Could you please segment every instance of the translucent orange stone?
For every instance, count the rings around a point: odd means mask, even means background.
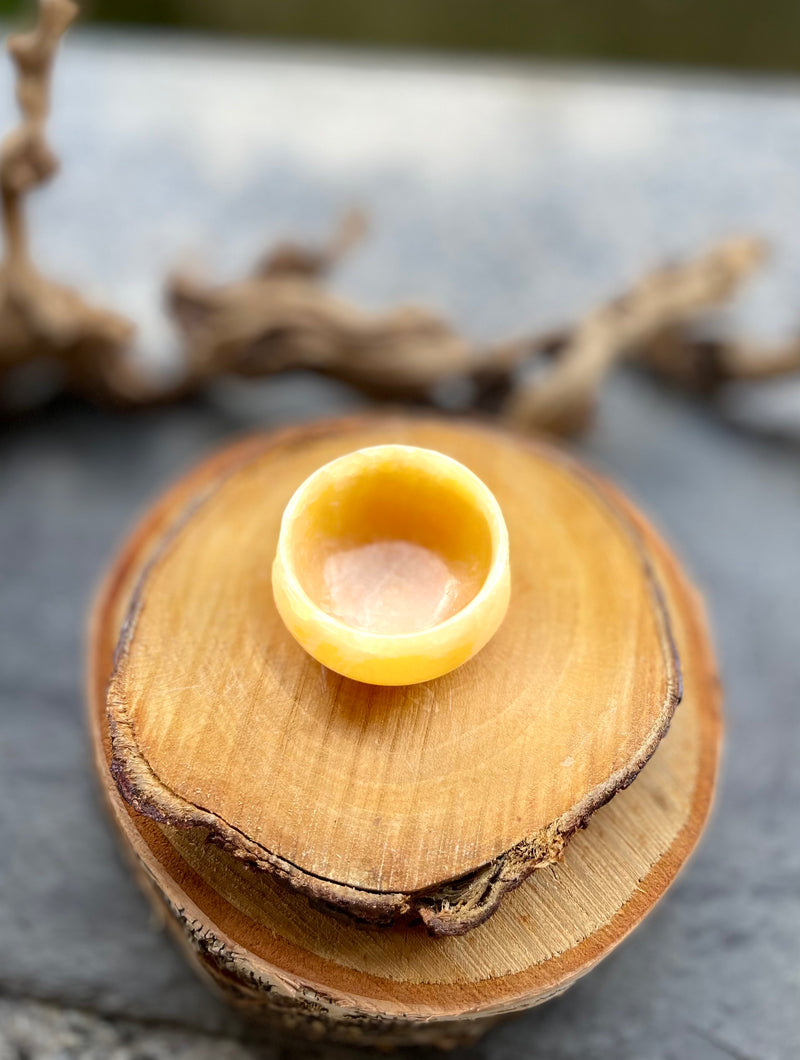
[[[438,677],[463,664],[485,645],[498,629],[507,611],[510,590],[507,529],[498,502],[483,482],[462,464],[436,451],[402,445],[385,445],[355,451],[319,468],[299,487],[284,511],[272,576],[276,606],[289,631],[308,652],[327,667],[352,679],[383,685],[412,684]]]

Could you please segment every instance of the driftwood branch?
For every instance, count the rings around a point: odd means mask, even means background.
[[[667,330],[676,333],[680,327],[727,300],[763,259],[765,248],[759,240],[740,238],[722,242],[697,258],[658,269],[646,275],[630,291],[590,312],[581,322],[567,333],[562,342],[552,353],[553,365],[544,379],[538,376],[513,391],[503,412],[513,424],[571,434],[586,425],[605,377],[620,360],[638,355]]]
[[[757,382],[800,372],[800,339],[789,340],[771,347],[743,340],[693,336],[678,328],[669,328],[658,333],[639,350],[638,360],[660,378],[676,387],[701,394],[712,395],[725,384],[735,382]]]
[[[25,195],[54,175],[59,163],[46,140],[45,125],[49,110],[52,65],[60,39],[79,11],[70,0],[40,0],[38,23],[31,32],[10,37],[6,45],[17,70],[17,98],[22,118],[20,125],[8,135],[0,148],[0,187],[5,254],[0,269],[0,383],[22,365],[38,360],[49,360],[59,366],[65,386],[94,395],[109,390],[109,365],[134,334],[132,323],[115,313],[88,305],[75,290],[55,283],[37,272],[30,259],[24,212]]]
[[[78,11],[71,0],[40,0],[38,25],[29,33],[9,38],[8,49],[17,68],[17,97],[23,121],[0,146],[0,189],[5,255],[0,267],[0,406],[18,370],[42,360],[58,369],[61,386],[94,402],[145,406],[177,400],[203,390],[221,376],[258,377],[293,369],[308,369],[343,381],[377,398],[435,403],[443,384],[467,381],[474,400],[518,426],[568,435],[586,426],[605,378],[621,360],[636,360],[673,385],[708,394],[730,381],[762,379],[797,371],[800,354],[797,341],[767,352],[743,343],[696,337],[690,329],[705,313],[731,298],[764,257],[763,243],[751,237],[725,240],[698,257],[650,272],[623,295],[591,311],[571,328],[483,345],[474,344],[434,311],[409,304],[372,314],[336,296],[323,286],[325,276],[362,235],[366,224],[361,214],[351,213],[327,241],[315,248],[284,242],[263,257],[247,279],[214,285],[186,275],[175,275],[167,283],[167,307],[183,338],[184,362],[179,380],[168,386],[146,378],[126,353],[134,331],[132,323],[114,312],[88,305],[78,292],[41,276],[30,261],[24,214],[25,195],[54,175],[58,163],[46,140],[52,65],[60,39]]]
[[[730,298],[764,258],[765,247],[753,238],[730,238],[693,259],[657,269],[640,280],[629,292],[594,310],[572,328],[484,346],[473,345],[435,313],[416,307],[401,307],[382,314],[368,314],[330,294],[318,283],[322,272],[331,267],[350,240],[340,235],[318,254],[286,243],[246,280],[224,285],[208,285],[184,276],[173,277],[168,289],[168,303],[184,338],[188,364],[181,392],[193,391],[220,375],[261,376],[288,369],[311,369],[354,385],[374,397],[430,400],[434,386],[458,378],[472,380],[478,394],[499,390],[505,394],[500,415],[519,426],[562,434],[576,433],[587,424],[603,381],[615,365],[624,359],[639,359],[674,383],[697,389],[702,374],[705,390],[735,378],[760,378],[795,370],[798,366],[794,346],[770,355],[720,342],[701,346],[684,327]],[[528,376],[517,370],[534,362],[548,369]]]
[[[319,281],[353,243],[363,225],[351,214],[326,246],[317,251],[286,242],[269,254],[248,279],[224,285],[210,285],[181,274],[173,277],[167,287],[167,304],[183,336],[187,370],[182,390],[193,390],[219,375],[261,376],[288,369],[310,369],[347,382],[375,397],[421,399],[442,379],[468,374],[482,367],[503,365],[505,370],[524,358],[525,350],[513,343],[513,352],[504,347],[477,350],[436,313],[417,306],[400,306],[383,313],[369,313],[333,295]]]

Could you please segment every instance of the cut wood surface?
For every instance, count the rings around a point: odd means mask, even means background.
[[[621,496],[604,484],[596,483],[637,525],[661,582],[683,666],[684,696],[668,733],[635,783],[594,814],[587,829],[574,837],[560,862],[534,874],[507,896],[494,916],[464,936],[434,939],[418,927],[364,928],[316,910],[298,893],[205,840],[208,833],[198,828],[182,829],[142,816],[123,801],[109,771],[111,748],[106,716],[106,688],[118,635],[140,574],[164,535],[192,496],[275,443],[274,439],[252,438],[212,458],[180,483],[151,510],[121,552],[99,596],[90,639],[90,720],[98,773],[121,840],[150,891],[171,911],[173,924],[200,966],[232,999],[254,1014],[272,1014],[286,1027],[345,1040],[397,1044],[430,1041],[449,1045],[480,1033],[497,1016],[533,1005],[559,992],[594,965],[638,923],[668,887],[698,839],[710,808],[720,740],[719,687],[700,602],[664,545]]]
[[[115,777],[125,798],[139,811],[169,826],[204,828],[234,855],[314,898],[377,924],[420,915],[433,934],[456,934],[475,927],[530,871],[558,860],[566,842],[591,814],[637,775],[665,732],[679,696],[680,679],[666,609],[642,539],[630,519],[590,477],[554,451],[481,426],[395,416],[316,425],[264,439],[219,482],[202,481],[158,547],[138,585],[121,637],[108,697]],[[295,643],[276,612],[269,580],[282,511],[295,490],[311,472],[342,453],[388,441],[423,446],[452,455],[480,476],[497,497],[508,525],[511,556],[511,606],[500,632],[471,662],[434,682],[397,688],[363,685],[328,672]]]

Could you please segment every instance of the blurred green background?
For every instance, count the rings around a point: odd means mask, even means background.
[[[494,53],[552,59],[625,60],[746,70],[797,72],[800,37],[800,4],[795,0],[95,0],[82,5],[87,18],[100,22],[179,26],[288,40]],[[13,18],[26,8],[17,1],[0,0],[0,15]]]

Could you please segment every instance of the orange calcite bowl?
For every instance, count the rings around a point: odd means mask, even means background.
[[[506,615],[510,594],[508,534],[500,507],[490,489],[464,465],[436,451],[409,446],[385,445],[354,451],[319,468],[298,488],[284,511],[272,576],[275,603],[288,630],[308,653],[331,670],[353,679],[379,685],[410,685],[439,677],[466,662],[492,638]]]

